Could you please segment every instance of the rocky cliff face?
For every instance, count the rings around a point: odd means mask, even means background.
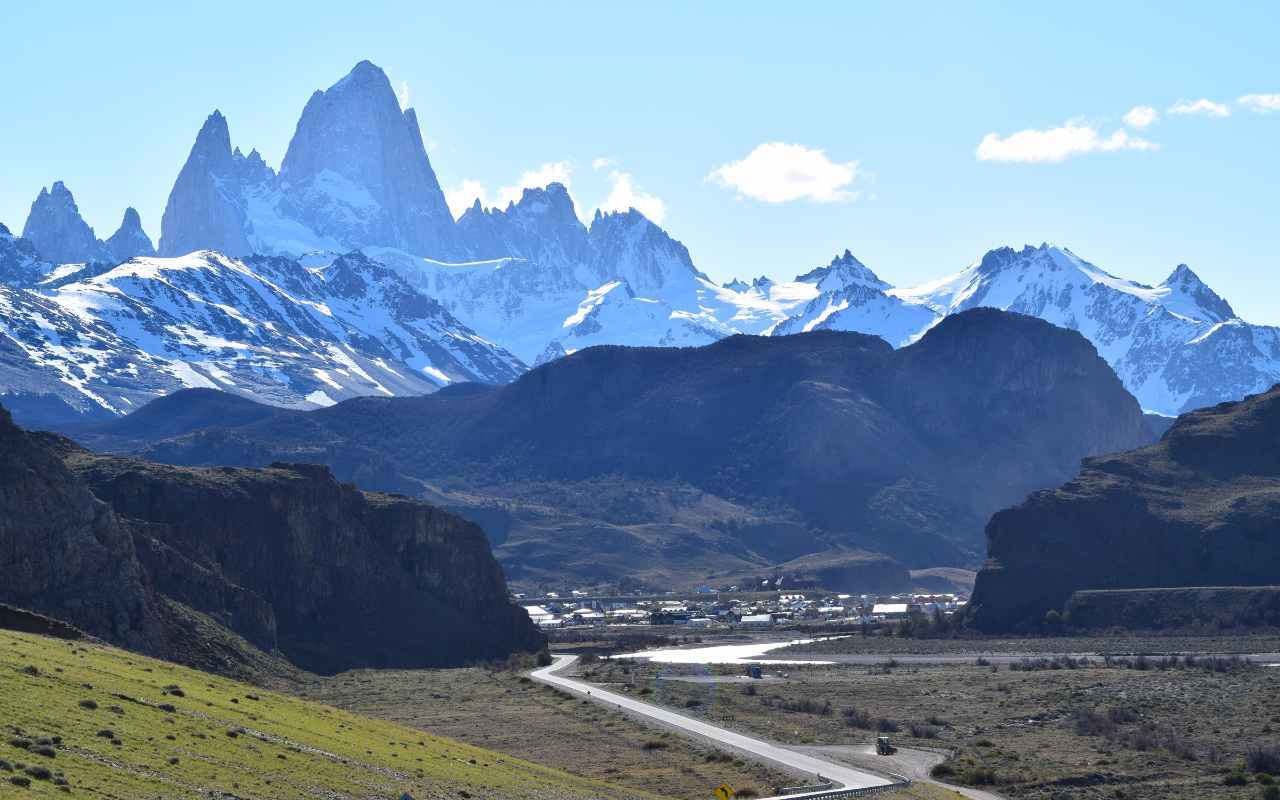
[[[504,657],[514,650],[536,650],[542,641],[524,612],[507,601],[505,582],[481,529],[447,512],[406,498],[362,493],[350,484],[339,484],[326,467],[278,463],[265,470],[175,468],[78,451],[67,462],[94,492],[125,518],[143,522],[145,534],[170,552],[147,557],[157,567],[180,554],[202,571],[219,576],[227,585],[261,598],[261,605],[237,602],[225,624],[261,646],[272,631],[263,622],[263,610],[273,611],[276,646],[289,661],[312,671],[333,672],[360,666],[428,666]],[[156,588],[211,613],[219,609],[200,607],[216,596],[184,574],[155,569]]]
[[[246,645],[236,654],[239,637],[310,670],[334,671],[361,666],[434,666],[505,656],[513,651],[538,649],[543,639],[523,611],[508,602],[503,576],[480,529],[444,511],[401,497],[364,494],[351,485],[338,484],[325,467],[279,464],[267,469],[180,469],[93,454],[51,434],[29,434],[13,426],[6,413],[0,416],[0,569],[7,578],[0,586],[0,601],[62,618],[92,634],[162,657],[232,671],[255,658]]]
[[[1193,586],[1240,586],[1274,584],[1280,569],[1280,415],[1280,386],[1264,394],[1183,415],[1157,444],[1139,450],[1087,460],[1078,476],[1058,489],[1037,492],[1021,504],[995,514],[987,527],[990,561],[978,575],[971,616],[979,628],[1005,630],[1036,625],[1050,608],[1061,610],[1076,590]]]
[[[69,471],[57,451],[13,424],[7,411],[0,409],[0,575],[0,600],[61,618],[87,631],[133,648],[154,651],[163,647],[163,631],[155,605],[136,555],[131,528]]]

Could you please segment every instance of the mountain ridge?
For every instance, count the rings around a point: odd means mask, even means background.
[[[223,406],[209,396],[174,398],[172,414],[193,400],[209,410],[181,415],[186,426],[156,438],[128,417],[78,432],[80,441],[169,463],[258,465],[276,460],[315,460],[370,487],[418,494],[485,524],[513,581],[537,583],[554,567],[586,580],[619,580],[644,557],[647,580],[693,583],[689,569],[738,574],[841,547],[883,553],[911,567],[969,563],[979,560],[979,532],[989,513],[1072,474],[1082,455],[1132,447],[1152,440],[1138,406],[1085,338],[1032,318],[979,308],[950,318],[910,347],[895,350],[878,337],[827,330],[789,337],[732,336],[698,348],[596,346],[544,364],[504,386],[410,398],[359,398],[317,411],[260,412],[240,425],[217,424]]]
[[[424,147],[416,112],[400,107],[384,71],[363,60],[341,79],[306,102],[278,174],[252,149],[246,157],[232,142],[228,120],[217,109],[204,121],[169,195],[161,225],[159,255],[176,258],[211,249],[241,260],[252,255],[286,257],[318,270],[356,249],[396,272],[406,283],[435,300],[470,333],[530,365],[598,344],[700,346],[737,333],[784,335],[828,328],[877,334],[896,347],[910,345],[947,315],[982,305],[1038,316],[1089,337],[1146,410],[1169,415],[1262,390],[1280,378],[1280,328],[1248,324],[1185,264],[1156,287],[1121,279],[1059,247],[995,248],[958,273],[915,287],[893,287],[846,250],[826,265],[802,271],[792,281],[710,282],[682,243],[634,209],[594,214],[588,224],[578,218],[573,199],[562,184],[526,189],[504,209],[486,209],[477,201],[454,221]],[[150,255],[136,215],[127,212],[112,249],[92,235],[63,184],[37,198],[42,210],[31,230],[36,240],[0,236],[0,279],[14,288],[54,293],[75,272],[61,263],[74,254],[77,262]],[[19,367],[0,389],[17,409],[28,407],[30,386],[42,380]],[[55,325],[36,349],[66,348],[61,335],[77,326]],[[24,320],[35,321],[44,299],[24,296]],[[6,345],[16,351],[31,347],[36,325]],[[112,371],[111,375],[132,392],[140,376]],[[77,398],[65,416],[98,411]],[[40,241],[56,255],[41,254]]]

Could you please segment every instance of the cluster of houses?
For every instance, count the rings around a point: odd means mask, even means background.
[[[579,626],[616,625],[682,625],[692,628],[767,628],[781,624],[824,621],[848,624],[877,624],[904,619],[915,614],[951,614],[964,605],[968,598],[954,594],[905,594],[893,596],[833,594],[817,592],[778,592],[763,598],[723,598],[714,593],[676,599],[628,597],[594,597],[576,590],[564,598],[555,592],[533,601],[520,595],[516,598],[536,624],[545,629]]]

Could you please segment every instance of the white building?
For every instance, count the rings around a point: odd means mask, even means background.
[[[905,603],[876,603],[872,609],[872,616],[881,616],[887,619],[892,618],[904,617],[908,615],[912,609],[911,604]]]

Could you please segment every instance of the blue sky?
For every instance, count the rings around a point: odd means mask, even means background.
[[[1274,3],[1074,3],[1032,10],[1025,4],[810,3],[784,4],[480,4],[362,3],[116,3],[70,11],[31,2],[8,10],[0,67],[8,78],[0,113],[0,221],[18,230],[39,187],[64,179],[100,237],[112,233],[126,205],[136,205],[155,239],[166,196],[202,121],[216,107],[228,116],[234,143],[278,166],[305,100],[366,57],[384,68],[418,111],[434,167],[447,191],[482,191],[491,203],[540,176],[565,176],[581,209],[632,201],[655,214],[711,277],[795,276],[848,247],[887,281],[907,286],[957,270],[993,246],[1054,241],[1118,275],[1154,283],[1185,261],[1251,321],[1280,323],[1280,199],[1280,56],[1275,42],[1280,6]]]

